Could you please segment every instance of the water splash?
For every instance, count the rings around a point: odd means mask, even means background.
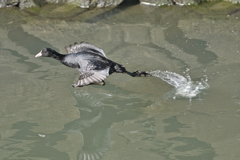
[[[185,73],[186,73],[186,77],[183,76],[173,72],[165,71],[161,71],[159,70],[150,72],[151,75],[162,79],[162,80],[175,87],[176,91],[175,90],[175,95],[178,96],[190,98],[197,96],[203,89],[208,89],[210,86],[206,83],[207,79],[203,80],[202,78],[201,82],[197,81],[192,81],[191,78],[188,73],[189,69],[187,69]],[[175,98],[174,96],[173,98]]]

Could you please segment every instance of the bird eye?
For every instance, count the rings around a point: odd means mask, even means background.
[[[46,53],[46,50],[41,51],[44,53]]]

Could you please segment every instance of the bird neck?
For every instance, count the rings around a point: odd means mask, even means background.
[[[65,55],[63,55],[55,51],[54,51],[51,56],[53,58],[59,61],[62,61],[64,59]]]

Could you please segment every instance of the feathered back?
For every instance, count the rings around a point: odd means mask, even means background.
[[[70,45],[69,47],[65,47],[66,50],[68,54],[72,53],[76,53],[84,51],[92,52],[101,56],[107,57],[106,56],[103,50],[100,48],[92,44],[82,42],[80,43],[74,43],[74,45]]]

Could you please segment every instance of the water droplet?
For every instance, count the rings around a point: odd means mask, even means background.
[[[173,86],[176,88],[176,92],[175,95],[189,98],[197,96],[197,94],[199,94],[201,90],[209,88],[209,86],[206,81],[207,81],[207,77],[206,80],[201,82],[195,81],[191,81],[191,77],[188,75],[187,74],[186,78],[176,73],[167,71],[163,71],[157,70],[159,71],[155,71],[149,72],[154,76],[160,78],[164,81]],[[174,95],[173,99],[176,98]]]

